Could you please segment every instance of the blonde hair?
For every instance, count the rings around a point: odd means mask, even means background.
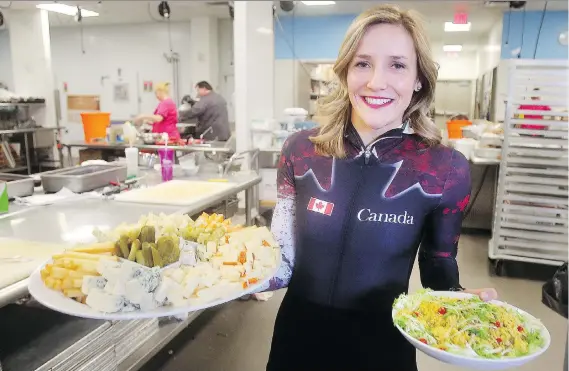
[[[441,140],[441,134],[439,128],[426,116],[433,100],[438,71],[438,66],[433,60],[429,41],[418,14],[412,11],[402,11],[397,6],[389,5],[380,5],[364,12],[357,17],[350,26],[346,34],[333,69],[337,79],[336,86],[329,96],[325,97],[319,102],[318,115],[323,117],[318,135],[310,138],[315,145],[318,154],[342,158],[346,156],[344,145],[344,134],[351,117],[352,108],[347,87],[347,80],[348,68],[356,53],[359,44],[369,27],[378,24],[391,24],[403,26],[412,38],[416,49],[418,77],[422,87],[418,92],[414,92],[410,103],[403,116],[403,122],[408,120],[413,130],[429,145],[439,144]]]
[[[161,82],[163,83],[158,83],[155,88],[155,92],[160,91],[164,92],[165,94],[169,94],[169,90],[170,84],[169,82]]]

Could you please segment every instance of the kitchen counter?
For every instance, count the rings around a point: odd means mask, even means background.
[[[119,202],[109,199],[88,197],[69,200],[46,206],[21,206],[10,204],[10,213],[0,215],[0,236],[41,242],[71,244],[93,241],[92,229],[110,230],[122,223],[132,223],[137,221],[141,215],[151,213],[164,213],[168,214],[179,213],[193,215],[197,214],[210,207],[221,203],[227,198],[243,191],[246,193],[246,223],[250,225],[252,218],[250,213],[251,207],[251,189],[261,181],[261,177],[255,173],[243,172],[229,175],[223,178],[235,186],[213,196],[201,198],[186,207]],[[27,285],[23,281],[0,290],[0,307],[5,305],[27,294]],[[159,173],[154,171],[145,171],[140,182],[148,187],[162,182]],[[206,180],[214,178],[221,179],[217,174],[198,174],[197,176],[176,178],[183,180]]]
[[[30,336],[24,346],[4,355],[0,348],[0,370],[20,371],[24,368],[45,371],[55,368],[59,370],[93,369],[94,364],[109,370],[134,371],[140,368],[194,320],[202,311],[190,313],[184,320],[160,319],[155,332],[147,332],[152,335],[137,345],[131,344],[135,352],[121,361],[118,352],[120,340],[135,338],[148,327],[145,323],[134,324],[131,329],[119,336],[114,328],[129,321],[109,322],[94,320],[78,319],[52,312],[44,308],[41,313],[52,313],[60,319],[49,322],[53,328]],[[222,202],[230,196],[245,191],[248,212],[251,208],[252,189],[262,180],[256,172],[241,172],[222,177],[234,187],[212,197],[205,197],[183,207],[119,202],[109,199],[91,197],[77,198],[52,205],[35,207],[11,205],[9,213],[0,216],[0,236],[45,242],[69,244],[93,240],[92,232],[95,227],[102,229],[113,228],[124,222],[136,222],[141,215],[149,213],[183,213],[193,215]],[[0,290],[0,309],[6,323],[16,322],[30,331],[35,327],[21,322],[28,304],[37,305],[33,300],[23,305],[7,305],[27,295],[27,279]],[[160,173],[148,170],[141,172],[141,185],[151,186],[161,182]],[[220,179],[219,174],[205,174],[189,177],[175,177],[182,180],[201,180]],[[251,214],[247,212],[247,222],[251,222]],[[59,345],[54,347],[49,344]]]
[[[167,146],[171,149],[182,152],[208,152],[229,153],[233,151],[228,147],[226,142],[209,142],[204,144],[193,144],[182,146]],[[62,143],[62,146],[67,147],[69,151],[72,147],[106,150],[121,150],[130,146],[125,143],[109,143],[105,142],[99,143],[87,143],[83,141],[79,141],[77,142],[72,142]],[[132,146],[138,148],[148,150],[156,150],[164,148],[164,145],[142,144],[137,143]]]

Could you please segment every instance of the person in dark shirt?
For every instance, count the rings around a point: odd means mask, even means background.
[[[465,291],[478,295],[484,300],[496,299],[495,289],[464,290],[461,286],[456,258],[463,214],[469,202],[471,187],[468,161],[459,152],[441,145],[441,132],[426,115],[434,97],[437,70],[424,29],[412,12],[402,11],[393,6],[381,5],[365,12],[356,18],[348,30],[334,67],[339,84],[319,108],[326,121],[320,128],[297,133],[288,138],[282,150],[277,177],[278,200],[273,215],[272,230],[282,249],[282,264],[274,278],[260,292],[288,287],[276,319],[267,371],[333,370],[352,371],[378,370],[393,371],[413,371],[417,369],[414,347],[404,339],[392,323],[391,314],[393,301],[408,289],[411,272],[417,255],[422,285],[435,290]]]
[[[227,102],[223,97],[215,92],[209,83],[204,80],[195,85],[200,98],[199,101],[193,103],[190,109],[179,111],[181,121],[197,118],[198,122],[196,133],[198,137],[203,134],[204,139],[209,140],[214,140],[227,141],[231,135],[228,117]]]

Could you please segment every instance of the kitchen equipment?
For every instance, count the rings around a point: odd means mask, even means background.
[[[16,197],[24,197],[32,195],[34,192],[34,181],[32,177],[21,175],[4,173],[0,175],[0,182],[6,182],[8,190],[8,196],[11,200]]]
[[[136,177],[138,176],[139,152],[137,147],[130,147],[125,149],[125,154],[127,166],[127,178]]]
[[[189,205],[209,197],[213,197],[231,190],[235,186],[229,182],[225,183],[201,181],[172,180],[152,187],[136,189],[120,194],[115,197],[115,201],[124,202],[159,204],[181,206]]]
[[[126,180],[127,169],[126,165],[120,164],[108,164],[106,165],[100,165],[78,166],[70,168],[59,169],[41,174],[42,183],[45,192],[52,193],[57,192],[64,187],[76,193],[80,193],[89,191],[106,186],[111,182],[122,181]]]
[[[162,134],[160,133],[144,133],[142,134],[141,135],[142,139],[145,144],[154,144],[159,141],[162,140]]]
[[[474,156],[478,158],[490,159],[495,160],[499,160],[501,157],[502,153],[502,149],[500,148],[480,147],[478,144],[474,150]]]
[[[33,133],[33,146],[35,149],[44,148],[52,148],[55,144],[55,136],[54,131],[48,130],[39,130]]]

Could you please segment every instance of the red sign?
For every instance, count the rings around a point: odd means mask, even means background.
[[[454,14],[454,19],[453,23],[458,24],[467,24],[468,22],[468,17],[467,13],[463,12],[458,12]]]

